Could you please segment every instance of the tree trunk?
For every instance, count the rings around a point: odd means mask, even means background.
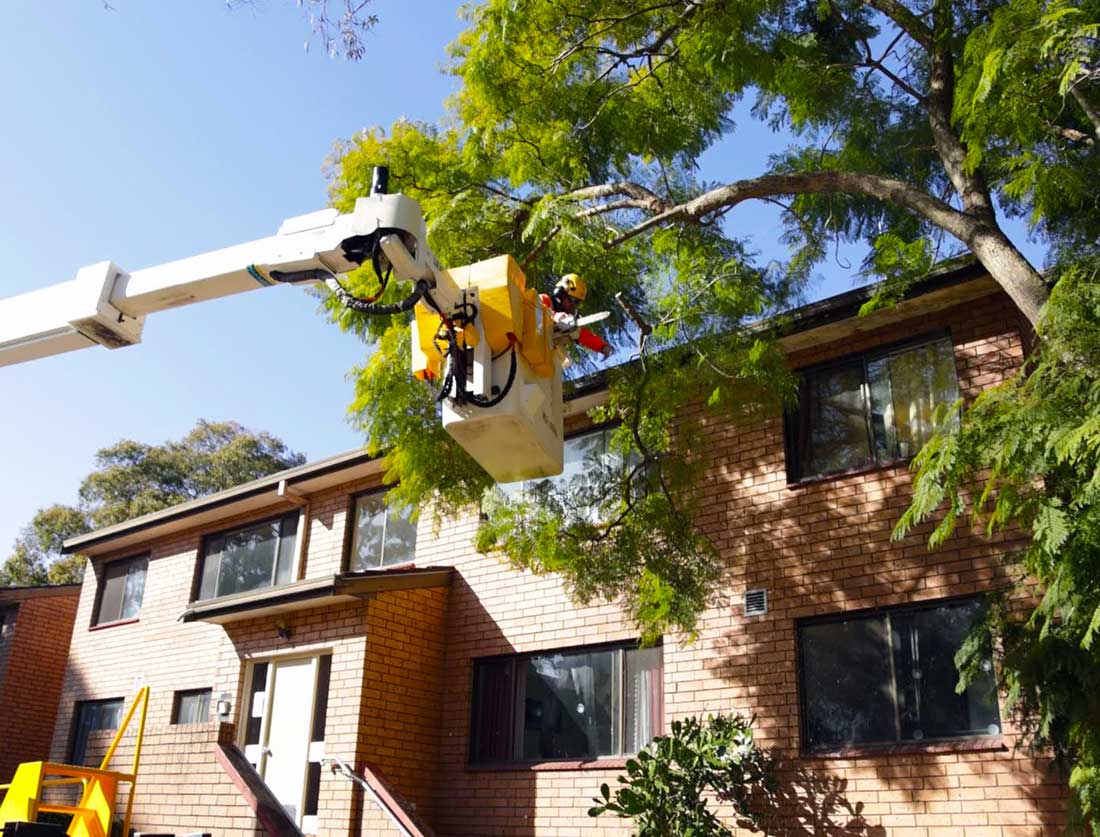
[[[969,236],[965,242],[994,280],[1001,286],[1032,325],[1036,326],[1041,310],[1050,295],[1043,278],[998,227],[983,224],[973,235]]]

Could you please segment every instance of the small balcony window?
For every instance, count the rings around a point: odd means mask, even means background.
[[[293,580],[292,576],[297,546],[297,536],[299,513],[295,511],[287,515],[207,537],[203,544],[199,599],[204,600],[286,584]]]
[[[203,724],[209,721],[210,708],[212,689],[182,690],[175,693],[173,710],[172,723],[178,725]]]

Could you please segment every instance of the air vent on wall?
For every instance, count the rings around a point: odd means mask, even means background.
[[[768,609],[766,589],[753,589],[751,590],[746,590],[744,597],[744,615],[747,617],[758,616],[766,614]]]

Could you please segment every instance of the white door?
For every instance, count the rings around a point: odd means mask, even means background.
[[[268,679],[269,712],[261,773],[266,784],[295,820],[301,822],[312,721],[316,674],[316,658],[272,663]]]

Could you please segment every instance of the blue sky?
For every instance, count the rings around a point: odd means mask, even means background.
[[[447,45],[461,29],[454,0],[375,0],[381,24],[368,38],[367,56],[358,64],[327,58],[318,42],[303,50],[310,30],[291,0],[267,0],[229,11],[222,0],[151,2],[82,0],[69,3],[20,3],[8,7],[0,41],[0,72],[5,130],[0,133],[0,250],[4,255],[0,297],[71,279],[80,266],[109,259],[130,270],[273,234],[283,218],[322,208],[327,201],[323,164],[337,140],[398,118],[437,119],[454,81],[440,72]],[[362,441],[343,418],[352,393],[346,372],[365,358],[366,347],[318,317],[314,301],[298,288],[276,288],[157,314],[147,321],[142,345],[112,352],[97,348],[0,369],[0,469],[0,559],[37,508],[55,502],[75,502],[79,480],[92,469],[95,450],[126,437],[148,442],[179,438],[201,417],[270,431],[313,459],[356,447]],[[705,178],[729,180],[759,172],[762,160],[785,141],[762,126],[743,119],[735,139],[708,154]],[[741,234],[753,234],[765,255],[775,250],[776,213],[757,204],[736,209],[727,222]],[[834,262],[824,268],[814,298],[845,290],[855,283],[854,271]]]

